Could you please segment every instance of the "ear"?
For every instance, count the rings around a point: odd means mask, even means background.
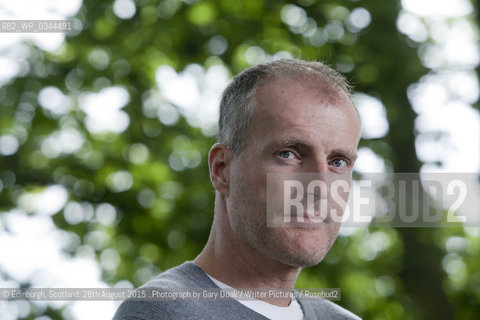
[[[210,177],[212,184],[216,190],[220,192],[222,195],[227,196],[229,195],[229,170],[231,162],[233,158],[233,154],[231,150],[225,145],[221,143],[216,143],[211,147],[209,154],[209,163]]]

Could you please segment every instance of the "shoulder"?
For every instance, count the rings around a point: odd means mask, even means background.
[[[180,291],[183,289],[206,288],[215,286],[199,267],[191,262],[185,262],[184,264],[165,271],[159,275],[156,279],[149,281],[138,289],[139,291],[144,290],[147,294],[148,298],[144,299],[133,299],[125,300],[118,308],[113,319],[115,320],[138,319],[152,319],[160,317],[171,319],[181,319],[175,316],[179,311],[183,310],[184,312],[193,307],[198,311],[204,307],[193,302],[180,299],[168,299],[170,298],[156,299],[151,297],[153,291],[170,291],[168,290]]]
[[[307,299],[299,299],[299,302],[301,305],[305,315],[305,319],[320,319],[343,320],[361,320],[361,318],[344,308],[328,300],[322,299],[317,299],[313,300]]]
[[[204,320],[213,319],[211,312],[207,307],[207,306],[194,301],[178,300],[165,300],[161,301],[155,300],[126,300],[120,305],[115,314],[113,320],[142,320],[165,319],[170,319],[174,320],[179,319],[191,319]]]
[[[246,320],[259,319],[266,320],[266,318],[244,306],[234,299],[218,299],[204,298],[200,299],[196,298],[182,298],[178,296],[167,295],[167,296],[162,295],[162,298],[136,299],[125,300],[120,306],[114,316],[113,320],[126,320],[179,319],[207,320],[212,319],[225,319],[232,315],[237,319],[242,319]],[[195,291],[194,289],[201,289],[196,292],[208,291],[208,289],[219,289],[201,269],[190,261],[166,271],[161,274],[155,279],[147,283],[138,289],[147,292],[147,296],[152,297],[154,292],[162,294],[167,293],[186,293]]]
[[[162,289],[175,289],[198,288],[216,287],[213,283],[203,271],[203,270],[192,262],[188,261],[173,268],[169,269],[162,273],[156,278],[144,284],[141,288]]]

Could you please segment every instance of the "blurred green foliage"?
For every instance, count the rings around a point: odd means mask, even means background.
[[[130,19],[120,19],[114,14],[112,2],[85,0],[76,17],[84,26],[80,33],[67,36],[63,46],[52,52],[45,52],[31,44],[27,72],[0,87],[0,135],[12,134],[18,138],[21,147],[14,154],[0,157],[0,173],[3,189],[0,193],[0,210],[5,212],[18,206],[19,198],[24,192],[59,183],[68,191],[68,205],[53,217],[56,226],[68,232],[74,240],[64,250],[73,256],[93,252],[102,267],[104,280],[112,286],[121,280],[128,280],[138,286],[168,268],[194,258],[206,243],[213,214],[214,194],[208,176],[207,153],[215,138],[190,124],[181,114],[176,122],[160,121],[157,108],[152,112],[146,107],[149,97],[165,102],[158,90],[155,75],[159,66],[170,65],[179,73],[191,64],[198,64],[206,69],[222,64],[232,75],[270,56],[289,56],[310,60],[323,60],[344,72],[357,91],[378,97],[386,106],[390,130],[385,138],[361,141],[361,146],[370,148],[384,159],[388,166],[398,172],[417,172],[422,164],[415,155],[414,114],[406,95],[406,88],[428,71],[420,62],[417,52],[419,45],[397,31],[396,20],[400,7],[399,1],[326,1],[304,0],[291,1],[223,0],[137,0],[135,15]],[[302,272],[296,287],[342,287],[342,305],[366,319],[475,319],[480,315],[480,243],[478,231],[458,229],[395,229],[365,228],[339,238],[323,263]],[[89,115],[79,105],[86,92],[97,93],[110,86],[120,86],[128,92],[129,98],[123,110],[128,116],[130,125],[122,132],[92,132],[87,125]],[[70,128],[82,136],[82,146],[72,152],[47,153],[45,141],[54,134]],[[71,109],[60,114],[39,105],[39,92],[47,86],[53,86],[71,101]],[[349,21],[353,9],[365,8],[371,21],[360,29]],[[65,213],[66,207],[82,214],[76,221]],[[61,318],[58,310],[48,310],[51,318]],[[33,308],[29,320],[36,316]]]

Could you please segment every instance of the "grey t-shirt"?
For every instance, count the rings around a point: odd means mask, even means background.
[[[266,320],[267,318],[252,310],[232,298],[215,300],[201,299],[188,299],[126,300],[119,307],[113,319],[118,320],[136,319],[140,320],[189,319],[241,319]],[[197,265],[189,261],[164,272],[155,279],[145,284],[142,289],[166,290],[171,289],[219,289]],[[303,311],[305,319],[359,320],[359,317],[330,301],[320,299],[310,300],[298,298],[298,301]]]

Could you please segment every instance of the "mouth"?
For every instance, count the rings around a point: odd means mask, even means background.
[[[316,214],[318,215],[316,215],[304,213],[303,215],[299,215],[295,214],[291,215],[290,220],[289,222],[285,222],[286,226],[290,227],[299,228],[316,228],[323,227],[328,224],[328,220],[325,215]]]
[[[306,197],[299,201],[299,205],[276,205],[274,209],[275,210],[267,211],[267,225],[269,222],[271,227],[276,227],[307,228],[316,228],[329,226],[336,221],[334,216],[336,212],[331,212],[332,208],[327,198],[318,196],[317,194],[312,194],[309,201]]]
[[[302,202],[303,206],[303,210],[291,212],[291,221],[302,223],[307,223],[320,224],[325,223],[329,221],[328,207],[328,203],[326,200],[314,195],[315,199],[313,203],[309,203],[305,198]]]

